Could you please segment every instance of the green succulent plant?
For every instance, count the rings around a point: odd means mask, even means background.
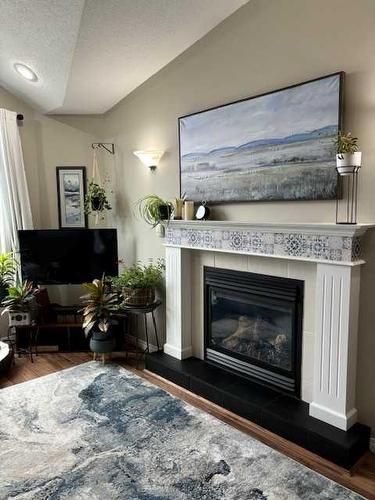
[[[83,283],[82,287],[88,292],[80,298],[85,306],[80,312],[82,312],[84,321],[82,326],[86,336],[89,336],[92,331],[98,331],[104,334],[108,332],[110,325],[110,321],[113,314],[117,309],[117,304],[118,300],[117,295],[111,292],[108,284],[104,275],[103,275],[102,279],[96,279],[89,283]]]
[[[118,277],[111,278],[112,285],[120,294],[123,287],[132,288],[150,288],[159,286],[162,282],[165,268],[165,264],[163,260],[159,259],[156,264],[152,263],[152,262],[146,265],[139,262],[124,269]]]
[[[6,313],[15,312],[28,312],[32,309],[32,304],[35,298],[35,290],[32,283],[26,280],[17,286],[12,286],[8,288],[8,295],[2,300],[1,305],[5,307],[2,314]]]
[[[140,217],[148,224],[154,228],[160,224],[164,222],[169,222],[173,213],[174,208],[172,203],[163,199],[156,195],[149,195],[139,200],[136,204]]]
[[[359,138],[353,136],[350,132],[347,133],[343,132],[339,132],[336,141],[336,148],[337,154],[343,154],[348,153],[352,154],[359,151],[359,147],[357,143]]]
[[[112,208],[108,200],[105,189],[98,184],[93,181],[89,183],[88,191],[85,197],[85,212],[87,215],[93,212],[102,212],[105,210],[111,210]]]

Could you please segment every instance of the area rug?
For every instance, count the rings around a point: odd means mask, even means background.
[[[93,361],[79,366],[8,388],[0,390],[0,498],[31,499],[141,499],[145,500],[230,499],[236,500],[357,499],[361,497],[299,464],[234,428],[170,395],[130,372],[116,365],[103,365]]]

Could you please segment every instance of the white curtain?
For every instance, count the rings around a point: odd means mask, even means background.
[[[33,227],[31,208],[24,166],[22,150],[19,132],[17,124],[17,117],[16,112],[0,109],[0,253],[12,251],[16,252],[19,250],[17,229],[32,229]]]

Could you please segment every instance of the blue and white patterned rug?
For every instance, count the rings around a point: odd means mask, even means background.
[[[106,365],[91,362],[12,387],[0,390],[0,499],[139,499],[150,500],[207,499],[259,500],[330,499],[357,499],[361,497],[299,464],[230,426],[170,395],[117,365]]]

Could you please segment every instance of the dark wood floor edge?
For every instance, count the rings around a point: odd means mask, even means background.
[[[156,385],[172,395],[177,397],[194,406],[211,414],[222,421],[240,430],[253,437],[290,458],[302,464],[316,472],[370,499],[374,497],[373,492],[355,483],[351,473],[357,466],[357,464],[349,471],[265,429],[256,424],[225,409],[150,371],[145,368],[142,372],[138,372],[142,377]]]

